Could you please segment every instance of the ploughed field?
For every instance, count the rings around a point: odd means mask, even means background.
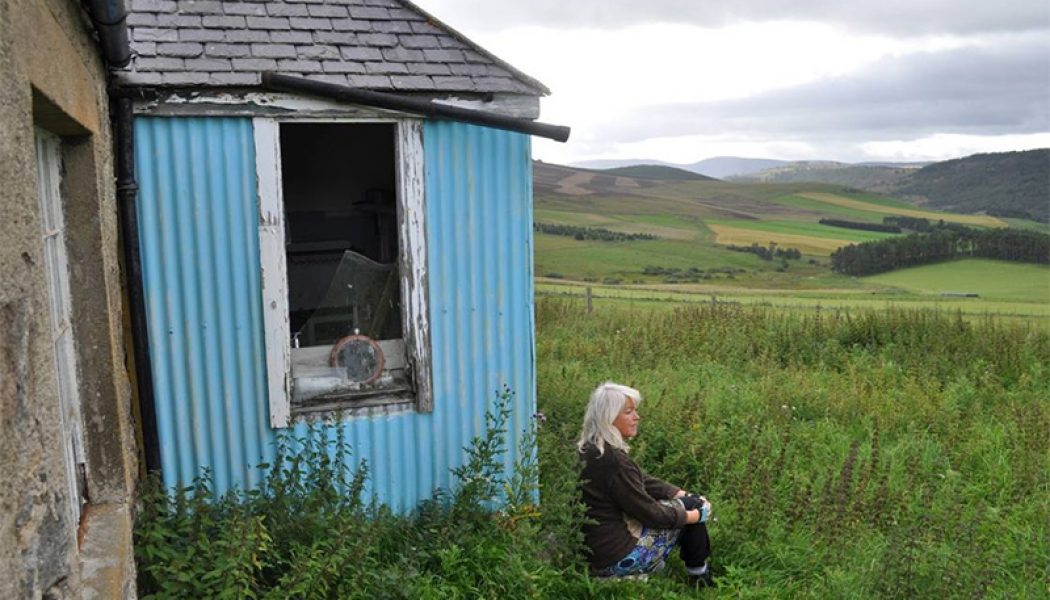
[[[632,444],[632,455],[652,474],[709,496],[718,519],[710,528],[720,588],[696,594],[708,597],[815,598],[1045,598],[1050,516],[1050,332],[991,316],[973,322],[952,311],[903,309],[803,312],[723,302],[677,303],[651,307],[621,299],[596,302],[590,315],[581,299],[540,298],[537,303],[538,406],[547,419],[540,437],[541,481],[550,489],[560,490],[589,391],[608,378],[642,390],[640,435]],[[580,595],[631,598],[690,597],[681,563],[674,558],[667,572],[640,583],[599,584]]]

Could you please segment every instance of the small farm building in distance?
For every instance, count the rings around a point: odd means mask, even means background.
[[[368,460],[371,490],[380,501],[405,511],[450,482],[450,469],[462,464],[469,440],[483,432],[484,416],[504,384],[514,391],[506,464],[516,460],[517,439],[535,410],[530,133],[564,138],[568,130],[534,122],[545,86],[500,60],[407,1],[395,0],[263,1],[133,0],[128,22],[134,59],[116,80],[131,109],[140,275],[131,273],[130,286],[143,305],[135,340],[146,343],[139,370],[147,460],[170,486],[187,484],[207,468],[218,491],[256,486],[280,431],[302,432],[311,418],[323,419],[333,438],[341,430],[358,459]]]

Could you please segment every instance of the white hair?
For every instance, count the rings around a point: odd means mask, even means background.
[[[581,452],[586,444],[598,449],[599,455],[604,454],[606,445],[625,451],[629,451],[629,446],[613,423],[627,402],[628,398],[633,399],[636,406],[643,399],[639,391],[627,386],[608,381],[599,385],[591,394],[584,418],[581,435],[577,443],[578,448]]]

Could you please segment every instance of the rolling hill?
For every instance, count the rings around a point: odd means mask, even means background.
[[[644,179],[652,179],[669,181],[680,180],[710,180],[714,178],[691,171],[671,166],[647,164],[648,165],[635,165],[602,170],[605,174]]]
[[[1025,151],[976,155],[924,165],[859,165],[822,161],[800,161],[733,178],[738,181],[765,182],[819,182],[845,186],[893,196],[937,209],[968,213],[984,213],[1004,217],[1025,218],[1045,223],[1050,222],[1050,148]]]
[[[1027,151],[976,155],[932,164],[916,171],[898,183],[892,191],[894,195],[919,201],[931,207],[969,213],[981,212],[1006,217],[1025,217],[1045,223],[1050,222],[1050,148]]]
[[[662,165],[696,173],[709,177],[721,179],[726,177],[746,175],[788,164],[789,161],[771,159],[732,157],[723,156],[710,158],[689,164],[669,163],[664,161],[640,159],[616,159],[583,161],[570,165],[575,168],[608,170],[616,168],[643,165]]]
[[[635,170],[594,171],[538,162],[534,164],[534,194],[535,222],[551,226],[535,233],[535,271],[537,276],[580,280],[637,283],[707,281],[713,279],[732,279],[734,286],[806,288],[825,286],[856,288],[865,284],[830,272],[827,256],[841,246],[896,235],[821,224],[823,218],[881,224],[886,216],[905,216],[984,227],[1007,227],[1008,222],[986,215],[963,215],[934,211],[894,198],[826,183],[748,183],[706,179],[684,179],[679,171],[656,166]],[[624,241],[602,239],[601,231],[644,235]],[[801,259],[775,255],[774,250],[798,249]],[[772,255],[764,258],[752,245],[757,245]],[[661,173],[675,178],[655,179]],[[650,177],[631,177],[639,172]]]
[[[907,178],[917,168],[886,165],[857,165],[828,161],[797,161],[750,174],[733,176],[730,180],[745,182],[819,182],[845,186],[880,193],[891,193],[901,181]]]

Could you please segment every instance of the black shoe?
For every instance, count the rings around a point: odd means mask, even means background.
[[[717,584],[709,568],[707,572],[699,576],[690,576],[689,578],[691,587],[699,589],[704,588],[717,588]]]

